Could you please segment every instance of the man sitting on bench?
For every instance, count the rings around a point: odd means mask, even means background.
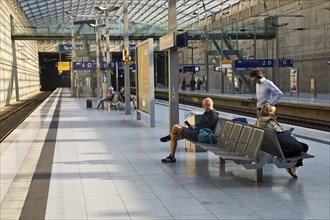
[[[112,101],[115,95],[114,88],[112,87],[109,88],[109,94],[108,92],[107,97],[100,100],[99,101],[98,105],[94,108],[99,109],[102,104],[102,108],[104,108],[104,103],[102,102],[107,101]]]
[[[124,103],[125,103],[125,87],[121,87],[119,93],[119,97],[121,102]],[[136,105],[136,97],[132,95],[130,95],[130,100],[133,104],[135,110],[137,108]]]
[[[199,130],[202,128],[208,128],[212,130],[213,130],[217,123],[218,119],[218,114],[213,107],[213,102],[211,98],[205,98],[202,102],[202,106],[205,111],[202,116],[199,122],[198,122],[191,128],[182,127],[181,125],[176,124],[172,127],[171,134],[161,138],[160,141],[163,142],[171,141],[170,148],[170,155],[160,161],[164,162],[176,162],[175,153],[177,146],[177,140],[183,139],[187,139],[197,141],[198,139]]]

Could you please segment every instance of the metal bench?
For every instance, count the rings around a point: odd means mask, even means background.
[[[117,95],[116,93],[111,101],[110,100],[106,100],[102,101],[105,103],[106,101],[109,105],[110,109],[114,109],[119,110],[119,107],[118,106],[120,102],[119,97],[118,93]]]
[[[225,172],[225,160],[232,161],[237,164],[241,165],[247,169],[254,169],[255,171],[253,178],[256,182],[261,182],[263,178],[263,168],[266,163],[273,164],[279,168],[287,168],[294,167],[298,160],[303,159],[312,158],[315,156],[302,152],[300,156],[289,157],[285,157],[279,143],[275,132],[268,129],[264,129],[251,125],[231,121],[221,118],[220,117],[214,132],[220,136],[216,144],[212,144],[196,142],[192,143],[214,153],[219,156],[220,162],[220,172]]]
[[[314,156],[310,154],[303,152],[302,151],[301,155],[290,157],[285,157],[279,142],[276,135],[276,132],[273,131],[268,129],[264,129],[266,138],[260,150],[270,155],[272,160],[271,162],[277,166],[279,168],[289,168],[294,167],[297,162],[297,160],[304,159],[314,158]]]
[[[217,130],[217,132],[220,132],[218,140],[216,144],[209,144],[205,143],[193,142],[194,144],[198,145],[203,148],[214,153],[219,156],[220,162],[220,166],[221,172],[225,172],[225,161],[227,160],[235,162],[235,163],[243,166],[247,169],[257,169],[256,174],[253,178],[257,181],[262,181],[262,168],[265,163],[265,161],[258,153],[264,138],[264,130],[251,125],[244,124],[230,121],[225,119],[219,118],[218,124],[221,129]]]

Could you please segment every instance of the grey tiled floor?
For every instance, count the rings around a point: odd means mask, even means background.
[[[159,138],[168,133],[168,106],[156,103],[156,128],[149,127],[149,118],[143,114],[141,121],[137,121],[134,108],[131,115],[125,115],[124,111],[85,109],[85,99],[69,98],[68,91],[64,88],[61,109],[46,214],[47,219],[196,219],[329,219],[329,145],[305,140],[310,147],[309,151],[316,158],[303,161],[305,166],[298,170],[299,179],[292,179],[284,169],[279,169],[272,165],[266,165],[264,169],[264,181],[260,183],[252,182],[252,171],[227,161],[225,176],[219,172],[219,159],[211,152],[186,152],[183,141],[180,142],[177,152],[177,162],[173,164],[164,164],[159,161],[169,153],[169,143],[160,143]],[[27,156],[31,162],[34,157],[38,158],[38,143],[43,141],[44,133],[47,126],[37,120],[50,121],[50,116],[44,118],[37,115],[42,115],[42,108],[39,108],[12,135],[11,139],[15,139],[1,155],[1,219],[18,219],[23,198],[16,199],[29,185],[17,183],[17,173],[25,169],[25,164],[32,167],[24,172],[33,174],[33,162],[28,165]],[[302,134],[313,132],[313,137],[329,138],[328,133],[302,128],[295,129]],[[182,122],[186,110],[180,110],[180,118]],[[227,118],[235,115],[220,113]]]

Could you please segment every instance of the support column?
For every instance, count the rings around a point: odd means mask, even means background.
[[[105,14],[106,22],[106,66],[106,75],[107,79],[106,84],[106,89],[110,88],[112,86],[111,79],[111,73],[110,69],[111,67],[110,62],[111,64],[110,49],[110,38],[109,21],[109,12],[110,11],[106,10],[106,16]]]
[[[72,40],[71,38],[72,42],[71,41],[72,45],[72,49],[71,54],[72,52],[71,59],[71,97],[76,97],[75,82],[75,77],[73,69],[73,63],[75,58],[74,54],[75,56],[75,49],[74,44],[75,46],[74,28],[74,21],[72,16],[71,18],[71,34]]]
[[[279,24],[278,20],[279,20],[278,16],[276,16],[276,29],[275,48],[275,52],[274,69],[272,79],[276,86],[279,86],[279,66],[278,62],[279,56],[279,42],[278,37]]]
[[[127,114],[131,114],[130,101],[130,72],[129,65],[124,65],[125,86],[125,113]],[[128,52],[127,56],[130,56],[129,42],[128,29],[128,4],[127,0],[124,0],[123,8],[124,18],[124,49],[128,49]]]
[[[100,73],[100,67],[99,50],[99,31],[98,16],[96,16],[96,28],[95,26],[96,35],[95,33],[96,39],[96,70],[97,88],[97,96],[98,98],[102,98],[103,94],[102,93],[102,87],[101,89],[102,82],[101,84],[102,77]]]
[[[176,45],[175,46],[169,49],[168,59],[169,63],[168,62],[169,70],[169,85],[168,89],[169,95],[169,126],[170,124],[169,130],[171,131],[172,126],[179,123],[179,104],[178,83],[179,79],[178,74],[178,51]],[[174,31],[176,37],[177,25],[177,17],[176,0],[169,0],[168,3],[168,32]]]

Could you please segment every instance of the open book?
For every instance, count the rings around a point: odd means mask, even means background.
[[[186,120],[184,122],[188,127],[189,129],[193,129],[192,125]]]

